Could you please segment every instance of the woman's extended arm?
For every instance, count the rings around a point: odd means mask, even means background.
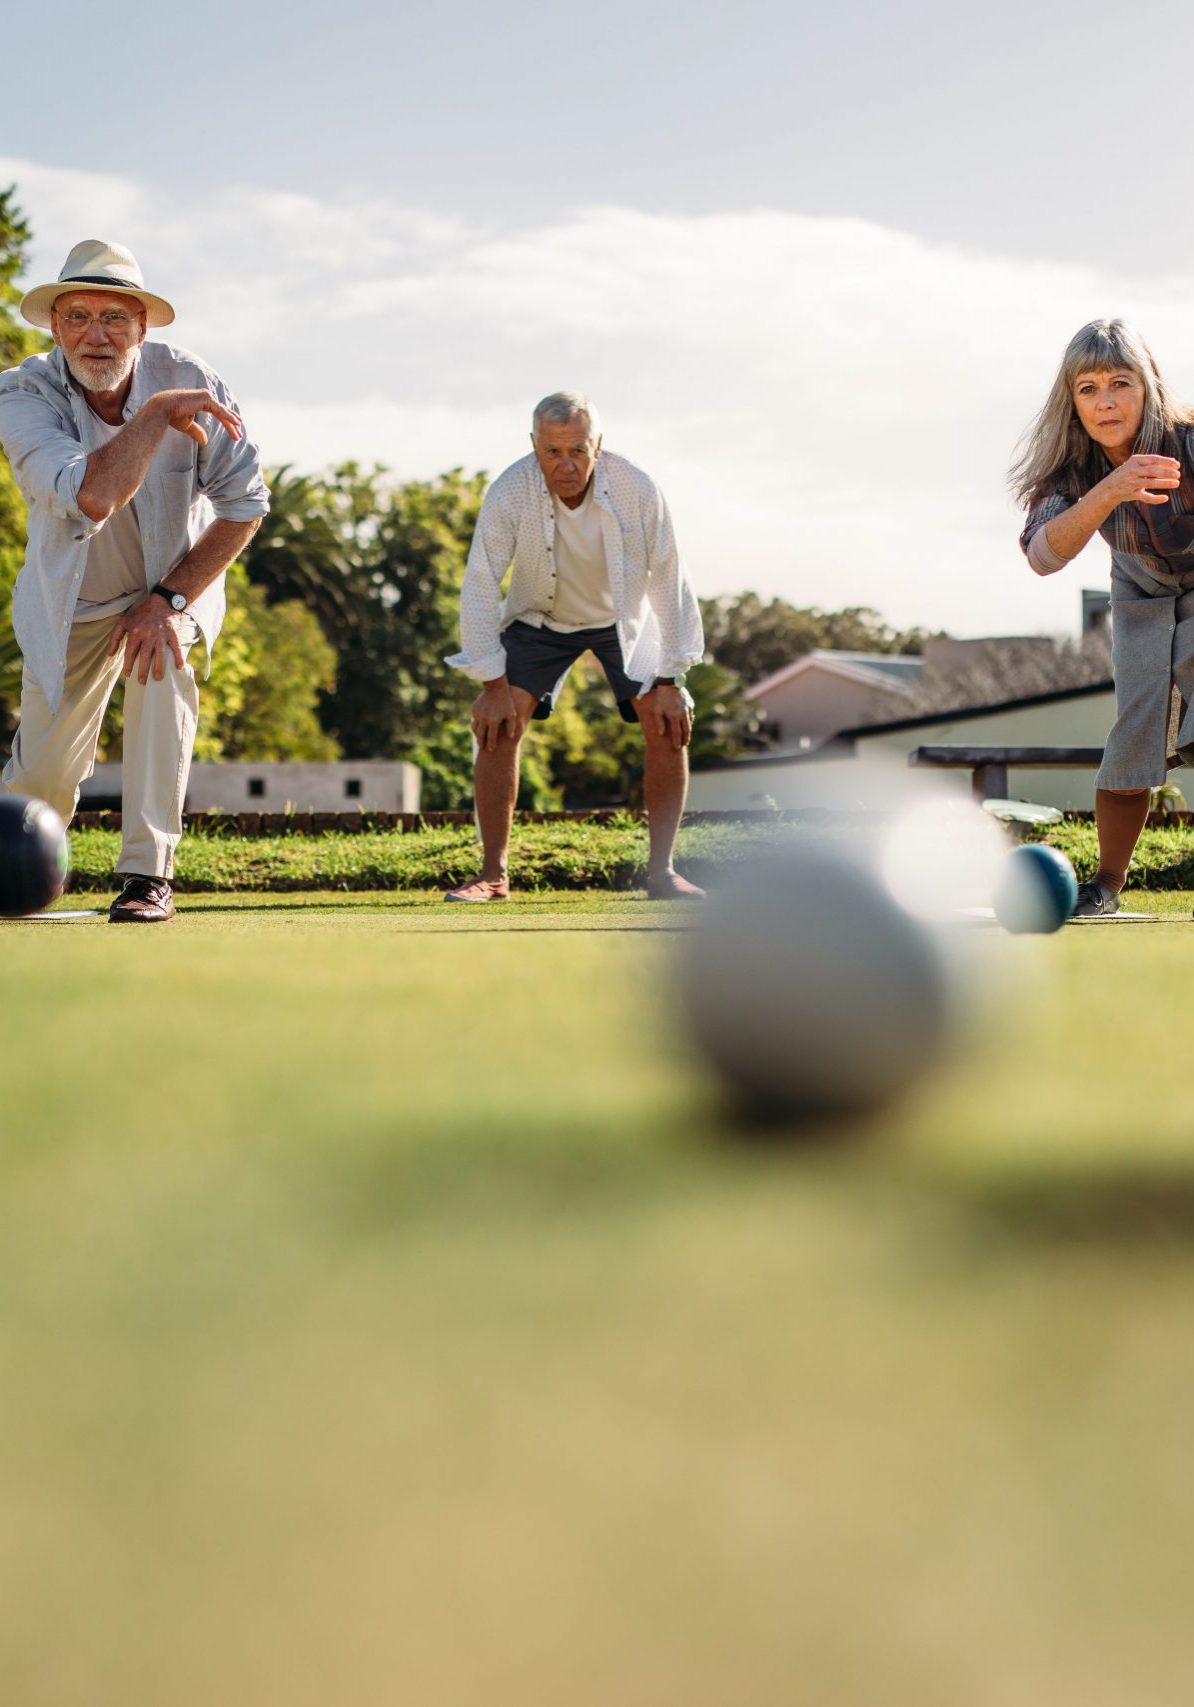
[[[1133,455],[1112,471],[1079,500],[1048,521],[1043,530],[1045,539],[1052,553],[1067,562],[1081,551],[1116,507],[1125,501],[1153,505],[1167,503],[1166,491],[1180,486],[1181,466],[1175,458],[1157,455]]]

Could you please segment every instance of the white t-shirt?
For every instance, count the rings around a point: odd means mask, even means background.
[[[602,536],[600,508],[593,502],[591,483],[582,504],[573,510],[553,495],[552,500],[555,517],[553,556],[556,579],[552,612],[544,617],[544,626],[559,632],[613,625],[616,620]]]
[[[75,624],[98,620],[126,610],[145,596],[147,591],[144,555],[134,499],[113,513],[89,542],[84,573],[73,618]],[[108,443],[122,429],[96,419],[94,425],[97,438],[102,445]]]

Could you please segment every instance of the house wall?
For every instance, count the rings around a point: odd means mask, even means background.
[[[953,721],[944,721],[893,734],[880,733],[858,739],[858,756],[904,756],[918,745],[944,745],[1103,746],[1115,717],[1114,696],[1110,689],[1104,694],[1092,695]],[[1010,770],[1008,788],[1009,797],[1070,810],[1093,810],[1095,769],[1072,770]],[[1194,777],[1183,787],[1183,771],[1173,775],[1177,785],[1194,793]]]
[[[851,681],[835,671],[820,668],[814,663],[785,682],[778,685],[755,703],[762,709],[766,723],[778,725],[780,745],[796,747],[803,736],[817,743],[840,730],[890,712],[895,716],[907,703],[906,696],[876,680],[873,684]]]
[[[709,771],[697,771],[691,775],[688,802],[688,812],[713,811],[764,810],[771,806],[786,810],[807,807],[839,808],[852,805],[865,807],[874,803],[869,797],[869,778],[865,778],[866,798],[857,798],[859,782],[866,776],[855,755],[840,758],[794,757],[783,759],[743,760]],[[908,788],[914,790],[923,785],[924,778],[912,769],[907,771]],[[959,793],[968,793],[968,780],[957,785]]]
[[[913,748],[924,745],[1103,746],[1114,718],[1114,695],[1108,692],[967,718],[857,737],[854,757],[745,760],[692,775],[688,804],[690,811],[760,809],[772,801],[781,808],[840,805],[858,774],[859,761],[872,760],[900,768]],[[1076,811],[1093,809],[1095,770],[1011,770],[1008,793],[1014,798]],[[969,793],[970,773],[962,769],[930,773],[953,791]],[[1194,774],[1183,768],[1170,773],[1172,779],[1194,806]]]

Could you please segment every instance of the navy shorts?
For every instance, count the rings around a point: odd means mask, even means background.
[[[573,664],[583,653],[591,651],[598,659],[612,688],[623,721],[634,724],[639,720],[631,701],[642,694],[642,685],[625,674],[616,625],[591,628],[564,633],[516,620],[503,631],[502,641],[506,651],[506,673],[509,683],[531,694],[538,702],[532,715],[534,720],[548,719]]]

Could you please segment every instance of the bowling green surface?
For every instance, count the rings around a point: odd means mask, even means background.
[[[852,1131],[760,1134],[738,1120],[684,1040],[676,949],[692,915],[629,897],[527,897],[505,909],[451,909],[411,896],[183,898],[184,915],[163,930],[113,929],[92,918],[0,926],[0,1606],[0,1696],[26,1707],[374,1703],[865,1707],[1187,1701],[1194,1650],[1188,1587],[1194,1516],[1194,1336],[1191,895],[1133,897],[1157,921],[1016,939],[978,927],[972,1041],[901,1104]]]

